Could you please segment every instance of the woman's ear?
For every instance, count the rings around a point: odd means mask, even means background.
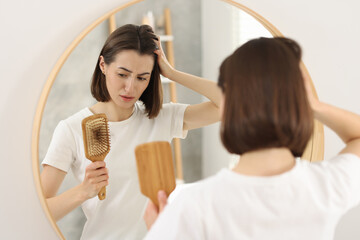
[[[105,74],[105,64],[104,57],[101,55],[99,58],[99,66],[101,71]]]
[[[222,94],[219,108],[220,119],[223,119],[224,108],[225,102],[225,96],[223,92]]]

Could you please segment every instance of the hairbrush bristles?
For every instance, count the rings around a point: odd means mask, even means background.
[[[106,153],[109,149],[109,144],[106,143],[109,141],[108,134],[108,128],[106,127],[106,123],[104,118],[96,118],[98,119],[91,120],[87,122],[86,123],[87,141],[89,155],[94,156],[102,155],[102,154]]]
[[[103,160],[107,154],[110,150],[110,146],[109,129],[107,119],[105,114],[98,114],[90,116],[84,119],[82,123],[84,139],[85,154],[87,158],[93,161]]]

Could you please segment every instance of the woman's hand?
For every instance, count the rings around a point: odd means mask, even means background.
[[[304,81],[305,87],[306,90],[309,103],[312,110],[315,111],[320,103],[320,102],[317,97],[316,97],[314,93],[312,84],[308,74],[304,66],[302,64],[301,67],[300,67]]]
[[[150,200],[147,207],[145,211],[144,218],[148,231],[150,229],[158,217],[159,215],[164,209],[167,204],[167,197],[165,192],[161,190],[161,191],[158,192],[158,196],[159,208]]]
[[[83,181],[80,185],[80,189],[81,189],[86,199],[89,199],[94,197],[97,196],[102,187],[104,187],[108,185],[108,170],[104,161],[95,161],[97,162],[93,162],[86,167],[84,180]]]
[[[167,59],[161,45],[160,38],[158,35],[158,41],[154,40],[158,47],[158,50],[154,51],[155,55],[156,53],[158,57],[158,62],[160,69],[160,73],[165,77],[170,79],[170,77],[174,69],[170,64]]]
[[[204,102],[197,104],[188,106],[185,111],[184,115],[183,124],[183,130],[189,130],[199,128],[216,122],[220,120],[219,108],[222,94],[220,89],[217,85],[216,82],[206,79],[182,72],[175,69],[169,64],[161,47],[159,36],[158,41],[154,40],[157,45],[159,49],[153,52],[158,55],[158,61],[160,68],[161,74],[166,77],[179,84],[194,91],[199,94],[203,95],[211,101],[209,102]]]

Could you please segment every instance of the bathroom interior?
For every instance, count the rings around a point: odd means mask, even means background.
[[[11,204],[11,208],[4,209],[6,215],[20,206],[21,212],[5,218],[1,217],[2,226],[6,226],[7,222],[18,222],[17,233],[4,228],[6,237],[8,233],[11,240],[13,236],[37,236],[41,239],[79,239],[85,219],[81,209],[77,209],[56,223],[47,212],[39,184],[39,173],[42,169],[41,162],[45,155],[55,127],[59,121],[74,113],[79,109],[92,105],[95,101],[89,93],[91,75],[95,59],[110,31],[108,15],[114,17],[116,27],[127,23],[140,24],[145,21],[152,23],[156,33],[164,38],[163,46],[167,54],[165,25],[167,20],[163,14],[167,8],[171,15],[171,40],[173,45],[175,69],[216,81],[218,76],[218,67],[223,59],[236,48],[250,39],[262,36],[269,37],[282,34],[299,40],[304,49],[304,63],[308,70],[319,98],[359,113],[360,110],[353,83],[358,75],[354,75],[355,57],[351,53],[340,50],[339,40],[346,42],[340,35],[350,39],[349,33],[354,34],[349,44],[360,38],[359,30],[344,25],[351,17],[360,21],[360,17],[342,12],[336,16],[338,23],[330,25],[336,20],[328,20],[332,15],[321,10],[325,8],[331,12],[338,11],[335,3],[305,1],[303,5],[286,3],[280,0],[272,7],[264,0],[254,3],[248,1],[192,0],[163,0],[119,1],[107,0],[102,7],[96,8],[96,1],[91,1],[89,9],[85,10],[76,5],[72,11],[88,11],[89,18],[79,19],[73,14],[73,21],[78,22],[72,31],[64,36],[65,42],[58,38],[70,25],[52,27],[43,43],[42,51],[32,57],[39,59],[48,56],[49,60],[44,69],[31,60],[31,56],[25,58],[28,68],[36,71],[29,76],[35,83],[22,86],[24,74],[18,75],[18,79],[7,93],[1,94],[8,99],[2,103],[9,102],[11,92],[20,87],[31,87],[30,91],[21,90],[31,101],[15,103],[19,106],[30,106],[23,112],[27,117],[27,122],[16,120],[27,135],[20,140],[17,145],[27,146],[27,152],[11,154],[17,158],[10,165],[21,170],[15,179],[16,187],[10,187],[4,183],[4,190],[11,188],[9,196],[23,195],[22,199],[30,195],[29,201],[21,199],[19,204],[12,200],[2,200],[7,204]],[[235,164],[237,157],[226,152],[219,139],[219,123],[204,128],[190,131],[186,139],[180,141],[181,157],[175,161],[180,161],[182,168],[181,178],[185,184],[192,183],[212,175],[222,168],[230,168]],[[320,126],[311,143],[324,149],[317,153],[308,153],[309,160],[318,161],[335,154],[341,149],[342,144],[329,130]],[[354,208],[340,221],[334,239],[358,239],[360,232],[354,224],[360,216],[360,208]],[[176,102],[193,104],[205,101],[201,96],[177,84],[176,89]],[[309,13],[302,26],[297,18],[296,8],[308,9]],[[163,83],[164,95],[164,102],[172,101],[168,83],[165,79]],[[69,173],[60,191],[63,191],[74,184],[74,180]],[[9,146],[7,151],[10,160],[10,154],[15,148],[13,140],[7,141],[2,138],[3,146]],[[360,8],[360,4],[348,0],[341,8],[353,12],[352,4]],[[3,112],[15,113],[15,109],[5,106],[1,108]],[[340,86],[344,89],[344,93],[336,93],[340,97],[333,97]],[[340,56],[331,61],[329,51]],[[62,10],[67,8],[66,3],[59,3]],[[54,22],[64,21],[64,15],[58,20],[50,20]],[[24,216],[20,222],[12,218]],[[341,65],[341,56],[348,62]],[[39,11],[51,19],[50,10],[46,14]],[[62,46],[50,53],[57,44]],[[48,9],[54,10],[52,6],[45,4]],[[39,5],[45,1],[36,0]],[[353,53],[360,52],[360,46]],[[323,46],[324,50],[319,50],[318,46]],[[87,0],[78,3],[87,4]],[[20,113],[14,114],[20,119]],[[335,79],[341,76],[344,80]],[[284,4],[284,10],[279,6]],[[72,1],[65,1],[70,5]],[[335,39],[329,41],[330,36]],[[22,186],[27,186],[25,191]]]

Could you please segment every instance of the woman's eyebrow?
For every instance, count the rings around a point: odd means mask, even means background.
[[[130,73],[131,73],[133,72],[128,69],[124,67],[118,67],[118,69],[122,69]],[[140,76],[149,74],[150,76],[150,73],[149,72],[145,72],[137,75]]]
[[[150,76],[150,73],[149,72],[145,72],[145,73],[138,74],[138,76],[140,76],[149,74]]]
[[[133,72],[123,67],[119,67],[117,68],[122,69],[128,72],[132,73]]]

